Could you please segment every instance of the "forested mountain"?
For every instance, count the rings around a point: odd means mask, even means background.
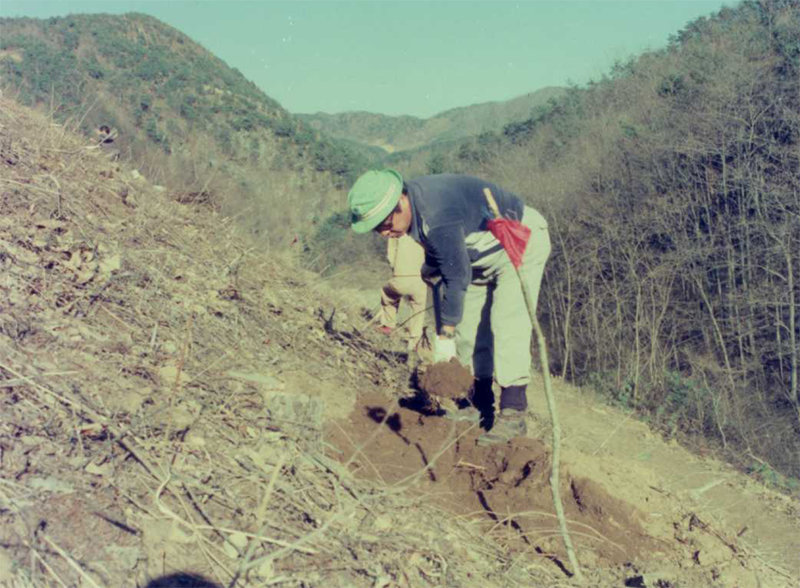
[[[347,139],[381,149],[386,153],[411,150],[437,143],[476,136],[489,131],[498,131],[511,122],[527,120],[539,110],[545,108],[550,100],[564,94],[564,88],[547,87],[507,101],[489,102],[451,109],[426,119],[410,116],[393,116],[364,112],[297,114],[300,119],[336,138]]]
[[[142,14],[112,15],[79,15],[41,20],[25,18],[0,20],[0,86],[6,94],[27,105],[37,105],[51,112],[54,117],[95,138],[99,145],[124,157],[132,157],[149,177],[180,189],[183,200],[218,199],[220,193],[239,193],[239,200],[261,204],[288,193],[316,195],[346,185],[367,162],[344,144],[327,138],[296,118],[231,67],[180,32],[151,17]],[[316,201],[310,204],[315,211],[329,208]]]
[[[586,88],[573,90],[542,117],[483,140],[485,149],[449,156],[446,167],[479,173],[513,188],[547,213],[554,246],[539,309],[548,324],[554,370],[579,381],[590,382],[617,402],[643,413],[668,434],[683,431],[716,439],[735,459],[762,472],[782,471],[796,476],[800,467],[800,186],[800,4],[797,0],[747,1],[707,18],[700,18],[675,35],[667,48],[619,64],[608,76]]]

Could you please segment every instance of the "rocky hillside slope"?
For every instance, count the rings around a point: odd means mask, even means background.
[[[84,139],[4,98],[0,103],[0,582],[18,586],[166,586],[164,577],[205,576],[208,586],[569,586],[573,581],[552,522],[545,483],[549,454],[545,423],[514,445],[482,451],[473,444],[476,431],[397,401],[408,396],[408,369],[387,341],[371,334],[367,310],[281,257],[265,254],[231,230],[231,222],[210,210],[184,206],[129,167],[109,159]],[[711,481],[699,474],[711,461],[654,463],[670,451],[660,440],[630,426],[627,416],[597,411],[596,417],[565,423],[564,498],[580,560],[591,586],[795,586],[799,577],[797,503],[751,484],[733,471],[713,469]],[[566,386],[559,387],[567,415],[578,415],[588,401]],[[727,516],[744,505],[753,518],[749,523]],[[739,499],[733,505],[717,501],[717,489]]]

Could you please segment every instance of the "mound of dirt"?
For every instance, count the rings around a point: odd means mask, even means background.
[[[384,396],[365,396],[359,401],[360,406],[342,426],[328,428],[328,437],[350,464],[365,475],[391,487],[411,488],[427,501],[457,516],[480,523],[482,532],[491,537],[514,559],[526,554],[553,573],[562,573],[564,579],[570,577],[554,511],[549,484],[551,464],[549,451],[543,441],[533,438],[516,439],[513,444],[497,447],[480,447],[476,442],[481,429],[465,424],[457,424],[402,408],[388,410]],[[642,559],[642,555],[659,550],[660,544],[643,531],[637,509],[616,499],[600,485],[586,478],[572,477],[568,470],[564,472],[562,493],[566,498],[565,509],[577,547],[588,568],[616,569]]]
[[[568,583],[571,576],[553,508],[549,482],[551,470],[548,429],[543,421],[532,420],[530,438],[519,438],[504,446],[482,447],[475,442],[481,431],[476,425],[451,422],[427,411],[423,414],[400,407],[383,395],[363,394],[349,419],[327,427],[326,435],[336,449],[334,454],[356,474],[417,496],[418,502],[439,507],[452,517],[470,521],[502,548],[508,568],[535,567]],[[591,586],[716,586],[720,587],[793,586],[794,575],[782,565],[769,564],[743,544],[713,514],[690,511],[678,497],[665,495],[650,472],[640,471],[641,479],[629,478],[627,486],[648,488],[649,494],[643,497],[615,484],[615,478],[567,461],[561,468],[561,493],[570,533],[585,576]]]
[[[473,378],[469,370],[460,364],[454,357],[448,362],[440,362],[426,367],[419,376],[419,386],[422,391],[435,399],[445,399],[456,401],[467,397],[473,382]]]

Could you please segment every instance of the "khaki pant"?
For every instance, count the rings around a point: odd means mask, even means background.
[[[465,295],[463,319],[456,329],[456,344],[458,360],[465,366],[471,366],[475,378],[495,378],[501,387],[527,385],[530,380],[532,325],[524,299],[518,275],[504,250],[487,256],[473,264],[473,281],[469,286]],[[531,298],[531,308],[536,309],[544,269],[551,250],[551,246],[546,223],[539,213],[526,206],[522,222],[532,229],[520,271]],[[483,239],[488,250],[492,244],[490,239]]]
[[[414,349],[422,336],[425,316],[427,294],[428,286],[418,277],[393,277],[383,287],[381,293],[381,301],[380,322],[382,326],[393,328],[397,327],[397,317],[400,301],[405,298],[408,303],[409,316],[401,326],[406,334],[409,349]]]

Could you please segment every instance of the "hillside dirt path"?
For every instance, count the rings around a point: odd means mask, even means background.
[[[555,384],[563,433],[561,491],[579,557],[591,586],[654,586],[676,588],[681,586],[750,587],[795,587],[800,585],[800,524],[797,501],[763,487],[717,460],[696,456],[673,442],[666,442],[630,416],[593,400],[592,395],[557,380]],[[334,456],[361,475],[406,491],[457,516],[471,518],[508,549],[511,570],[518,565],[536,565],[561,570],[569,586],[569,569],[554,520],[549,484],[551,434],[543,391],[535,380],[528,394],[531,403],[528,438],[503,447],[481,448],[474,443],[480,431],[468,423],[459,423],[398,406],[398,398],[409,392],[360,393],[349,390],[328,390],[326,405],[354,407],[346,419],[338,409],[325,431]]]

